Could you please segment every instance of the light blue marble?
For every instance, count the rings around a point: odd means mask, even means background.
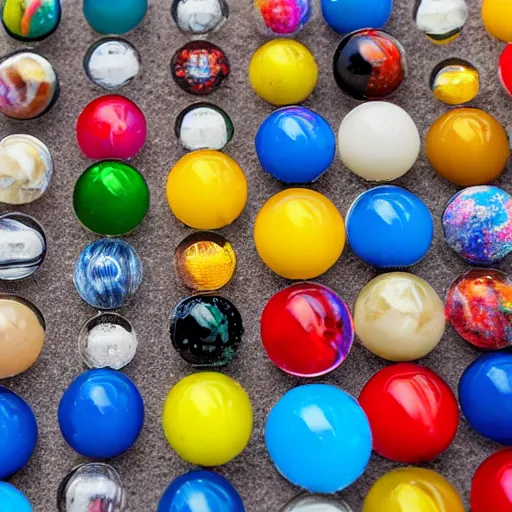
[[[136,291],[142,282],[143,273],[141,260],[134,248],[130,244],[118,239],[103,238],[93,243],[84,249],[79,257],[75,268],[74,281],[77,291],[82,299],[90,305],[96,308],[106,310],[116,309],[122,307]]]

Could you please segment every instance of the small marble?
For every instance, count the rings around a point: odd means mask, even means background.
[[[294,498],[283,507],[279,512],[353,512],[353,509],[344,501],[333,497],[318,495],[314,495],[303,493]]]
[[[12,118],[21,120],[37,118],[47,112],[57,100],[59,92],[59,82],[53,67],[48,60],[38,54],[28,51],[20,51],[3,58],[0,62],[0,113]]]
[[[143,20],[146,15],[148,8],[148,0],[83,0],[83,11],[85,18],[91,27],[96,31],[102,34],[123,34],[136,28]]]
[[[42,314],[34,304],[18,296],[1,294],[0,299],[0,379],[12,377],[29,369],[37,360],[42,350],[45,339],[45,322]]]
[[[365,347],[378,356],[391,361],[411,361],[424,357],[437,347],[445,331],[444,305],[437,293],[426,281],[412,274],[401,272],[394,272],[380,275],[369,282],[360,293],[355,303],[354,312],[354,323],[357,336]]]
[[[430,80],[430,87],[436,99],[450,105],[461,105],[472,101],[478,94],[480,86],[479,72],[472,64],[465,60],[457,58],[451,58],[443,61],[436,65],[432,72]]]
[[[313,0],[252,0],[254,5],[254,10],[257,28],[265,35],[273,37],[283,37],[292,36],[304,28],[306,24],[310,21],[313,11]]]
[[[185,108],[179,115],[176,120],[175,127],[175,132],[181,144],[186,150],[191,151],[204,149],[215,150],[221,150],[229,143],[233,136],[234,132],[233,124],[228,114],[222,109],[210,103],[204,102],[193,104]]]
[[[57,507],[59,512],[122,512],[125,502],[125,495],[120,477],[113,467],[104,463],[93,462],[80,465],[72,470],[63,480],[59,486],[57,493]]]
[[[6,137],[0,141],[0,202],[12,205],[27,204],[41,197],[49,185],[53,172],[53,161],[49,150],[46,145],[36,138],[26,134],[15,134]]]
[[[415,18],[417,26],[432,41],[437,44],[445,44],[450,42],[458,37],[469,16],[469,11],[468,6],[465,0],[416,0],[416,13]]]
[[[220,29],[225,23],[229,16],[229,6],[226,0],[173,0],[171,8],[171,12],[173,19],[180,30],[184,33],[199,37],[204,37]]]
[[[104,238],[96,241],[85,248],[80,255],[76,264],[74,278],[74,283],[78,293],[83,300],[93,307],[105,310],[116,309],[125,305],[141,284],[143,275],[142,263],[135,249],[124,240]]]
[[[84,363],[90,368],[110,368],[116,370],[120,370],[129,364],[135,356],[138,344],[137,335],[130,322],[117,313],[100,313],[87,321],[79,333],[79,353]]]
[[[20,213],[9,213],[4,215],[0,216],[0,280],[16,280],[25,278],[37,271],[43,262],[46,254],[46,239],[43,229],[37,221],[28,215]]]
[[[96,42],[88,49],[83,62],[85,72],[89,79],[96,85],[109,91],[117,90],[129,84],[138,74],[140,70],[140,56],[135,47],[128,41],[124,39],[115,37],[108,37],[100,40]]]

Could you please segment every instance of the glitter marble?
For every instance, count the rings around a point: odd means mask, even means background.
[[[493,186],[476,186],[464,189],[452,197],[445,209],[442,220],[445,238],[448,246],[471,264],[491,265],[505,258],[512,250],[512,196],[500,188]]]

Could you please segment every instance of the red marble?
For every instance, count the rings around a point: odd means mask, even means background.
[[[471,512],[512,512],[512,449],[509,448],[498,451],[485,460],[476,471],[472,481],[470,500]]]
[[[364,387],[359,398],[360,405],[367,414],[373,434],[373,448],[379,455],[394,461],[412,464],[432,461],[449,446],[455,437],[459,420],[459,412],[456,399],[450,387],[435,373],[429,369],[411,363],[403,363],[386,367],[373,376]]]
[[[89,158],[98,160],[110,158],[128,160],[135,156],[145,144],[147,127],[145,116],[138,106],[130,100],[120,95],[107,95],[96,99],[87,105],[78,117],[76,128],[77,141],[83,153]]]
[[[280,291],[271,298],[265,307],[261,319],[261,336],[263,345],[269,357],[276,366],[285,372],[300,377],[312,377],[327,374],[339,366],[347,356],[352,346],[354,335],[352,316],[346,304],[334,291],[320,284],[303,282],[291,286]]]
[[[503,87],[508,93],[512,95],[512,44],[510,43],[505,46],[505,47],[500,57],[499,64],[499,75],[500,81]]]

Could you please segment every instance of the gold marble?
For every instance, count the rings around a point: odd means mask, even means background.
[[[469,102],[477,96],[480,87],[479,74],[478,70],[468,62],[461,59],[450,59],[442,62],[434,68],[431,78],[431,88],[435,97],[439,100],[450,105],[461,105]]]

